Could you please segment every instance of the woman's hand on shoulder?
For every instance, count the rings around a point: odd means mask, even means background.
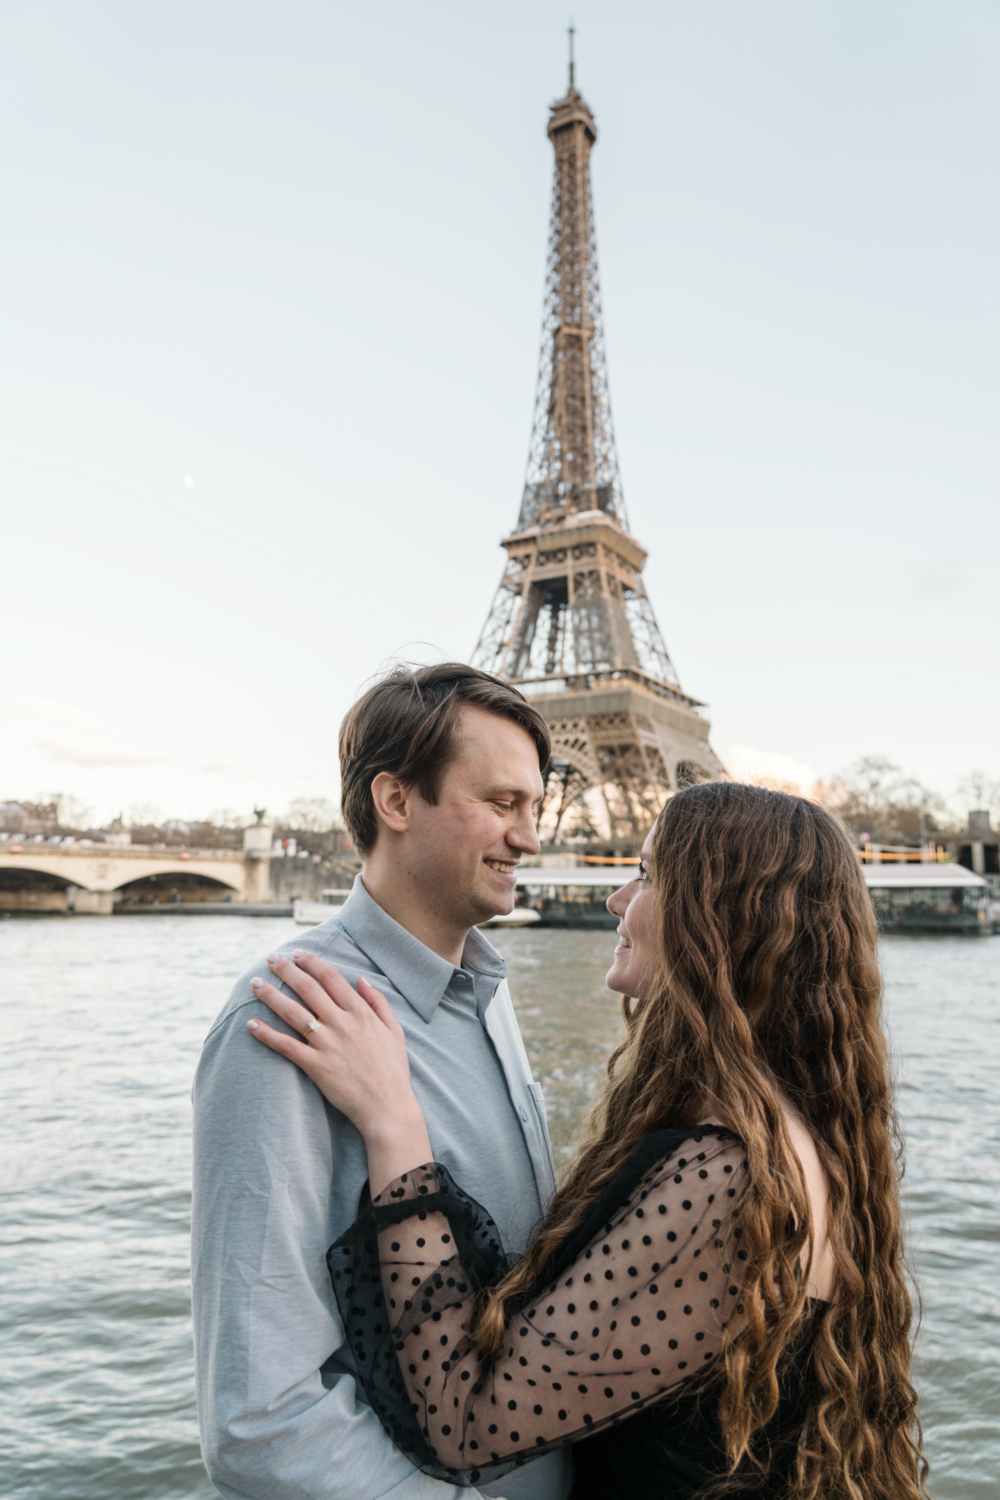
[[[297,1038],[253,1018],[247,1023],[253,1037],[303,1069],[333,1106],[348,1117],[369,1143],[383,1131],[395,1132],[411,1123],[421,1113],[411,1090],[405,1035],[385,997],[362,978],[354,989],[333,966],[307,951],[297,950],[291,958],[271,953],[267,962],[275,978],[294,992],[295,999],[264,979],[250,980],[254,994],[298,1034]]]

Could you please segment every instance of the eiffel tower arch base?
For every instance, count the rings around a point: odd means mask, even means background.
[[[531,695],[532,704],[542,713],[553,737],[552,759],[540,820],[540,832],[545,843],[557,842],[566,831],[567,815],[585,809],[585,819],[601,841],[640,843],[669,795],[684,785],[725,774],[710,745],[708,723],[696,712],[631,682],[584,690]]]

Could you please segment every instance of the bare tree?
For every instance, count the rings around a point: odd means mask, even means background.
[[[982,809],[993,811],[1000,811],[1000,782],[991,778],[982,769],[974,769],[967,774],[956,788],[956,796],[967,810]]]
[[[247,815],[239,813],[232,809],[220,809],[213,812],[206,821],[210,825],[220,829],[236,831],[240,831],[250,823],[251,819]]]
[[[840,812],[854,830],[887,842],[889,826],[895,821],[892,816],[893,794],[900,781],[901,768],[884,756],[868,755],[861,758],[840,775],[839,780],[847,793]]]
[[[147,828],[154,829],[158,828],[164,817],[162,810],[153,804],[147,803],[139,803],[131,806],[128,813],[127,823],[130,828]]]
[[[888,820],[891,841],[906,844],[918,843],[923,845],[930,835],[940,831],[943,822],[948,821],[945,806],[939,795],[915,778],[909,777],[900,780],[893,789],[890,807],[891,816]]]
[[[828,794],[819,798],[836,809],[857,834],[865,834],[880,843],[920,845],[949,821],[946,808],[940,796],[917,779],[903,774],[900,767],[884,756],[870,755],[860,759],[824,790]]]
[[[57,819],[60,829],[66,832],[78,832],[89,828],[93,816],[93,810],[80,799],[72,795],[59,793],[54,798],[57,810]]]
[[[292,801],[282,822],[283,827],[296,832],[316,833],[339,832],[343,830],[338,808],[328,799],[320,797],[300,797]]]
[[[817,779],[808,790],[808,797],[844,818],[851,802],[851,794],[839,776],[827,781]]]
[[[870,755],[862,757],[843,773],[841,779],[852,795],[859,812],[876,820],[891,800],[892,793],[900,778],[901,768],[882,755]]]

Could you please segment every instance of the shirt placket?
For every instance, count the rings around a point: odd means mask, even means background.
[[[475,985],[477,1007],[480,1021],[501,1067],[513,1109],[518,1119],[535,1179],[540,1203],[544,1206],[553,1191],[554,1179],[548,1143],[542,1132],[528,1086],[531,1080],[519,1055],[503,1044],[506,1040],[503,1027],[490,1027],[489,1008],[502,979],[483,975]]]

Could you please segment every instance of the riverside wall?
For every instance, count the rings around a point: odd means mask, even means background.
[[[298,898],[319,899],[324,889],[350,889],[361,863],[353,856],[340,854],[322,858],[318,863],[312,854],[306,858],[272,858],[269,862],[269,900],[276,902],[287,902]]]

